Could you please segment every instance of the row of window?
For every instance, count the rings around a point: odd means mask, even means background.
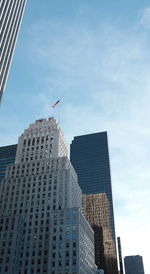
[[[51,136],[51,137],[47,135],[48,136],[42,136],[41,138],[39,137],[35,138],[34,136],[32,139],[24,139],[23,144],[23,146],[27,146],[26,145],[30,146],[32,144],[33,146],[36,142],[36,144],[42,143],[40,144],[44,143],[44,141],[48,142],[49,141],[53,141],[53,136]]]

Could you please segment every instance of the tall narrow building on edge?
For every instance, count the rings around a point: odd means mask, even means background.
[[[120,271],[119,274],[124,274],[124,267],[122,255],[121,241],[120,237],[117,237],[117,242],[118,250],[119,264]]]
[[[8,74],[12,58],[19,30],[24,9],[26,2],[26,0],[0,0],[0,11],[1,23],[0,28],[1,40],[0,61],[0,102],[2,97],[4,90]]]
[[[30,125],[20,137],[18,142],[15,163],[7,167],[5,176],[2,180],[0,186],[0,273],[15,274],[66,274],[70,273],[87,274],[96,274],[96,269],[94,255],[94,233],[86,219],[82,214],[82,193],[77,181],[77,176],[70,162],[67,157],[67,149],[65,139],[54,117],[47,119],[41,119]]]
[[[116,267],[116,273],[118,273],[116,245],[115,226],[114,221],[113,200],[112,195],[111,176],[110,171],[109,154],[108,147],[107,132],[101,132],[79,136],[74,137],[74,139],[71,144],[70,151],[70,159],[73,166],[78,176],[78,182],[82,190],[83,194],[93,194],[106,193],[109,205],[110,221],[110,230],[112,234],[112,238],[114,242],[115,249]]]

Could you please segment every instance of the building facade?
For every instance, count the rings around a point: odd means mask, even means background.
[[[135,274],[133,273],[140,274],[144,274],[144,271],[143,260],[142,256],[136,255],[134,256],[126,256],[124,259],[125,273],[128,274]]]
[[[115,243],[112,237],[112,235],[110,223],[110,217],[109,202],[105,193],[98,193],[100,194],[95,194],[83,195],[83,213],[87,220],[91,226],[94,232],[95,244],[95,262],[98,267],[98,269],[103,269],[105,274],[116,274],[118,269],[117,268],[117,260],[115,247]]]
[[[0,273],[19,274],[45,274],[65,274],[69,272],[81,274],[95,274],[94,248],[94,233],[90,226],[81,212],[82,206],[82,193],[77,181],[77,176],[70,162],[67,157],[67,149],[63,135],[55,119],[50,118],[38,120],[27,129],[21,136],[18,143],[15,163],[7,167],[6,174],[0,186]]]
[[[0,102],[2,97],[2,96],[6,82],[7,77],[10,65],[16,42],[23,13],[26,1],[27,0],[0,0],[1,18],[1,23],[0,28],[1,38],[0,63],[1,61],[0,70]]]
[[[102,132],[74,137],[70,149],[70,159],[73,166],[78,176],[78,182],[84,195],[87,194],[106,193],[109,201],[110,207],[110,220],[112,228],[113,237],[115,238],[114,214],[113,211],[112,192],[111,181],[110,169],[109,156],[108,147],[107,132]]]
[[[0,182],[5,176],[5,174],[7,166],[13,164],[15,161],[16,152],[17,148],[17,145],[10,145],[8,146],[0,147]]]
[[[73,274],[77,273],[81,274],[95,274],[94,253],[94,235],[93,231],[89,225],[85,218],[82,214],[79,208],[67,208],[57,212],[52,216],[51,220],[52,224],[55,222],[55,226],[51,225],[50,238],[50,246],[52,246],[52,251],[49,257],[49,264],[50,268],[48,273],[53,273],[60,274],[58,273],[67,274]]]
[[[74,139],[71,144],[70,151],[70,159],[73,166],[78,176],[78,182],[82,190],[83,194],[93,194],[106,193],[109,204],[110,220],[110,229],[115,246],[115,253],[116,253],[115,257],[117,258],[115,228],[114,219],[113,202],[112,193],[111,178],[110,169],[109,154],[108,147],[107,132],[99,132],[101,133],[96,133],[74,137]],[[116,263],[117,266],[117,259]]]

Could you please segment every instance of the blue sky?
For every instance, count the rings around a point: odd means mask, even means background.
[[[79,135],[107,130],[109,139],[110,157],[116,221],[116,233],[121,236],[124,255],[138,254],[143,255],[146,274],[150,274],[149,258],[150,232],[150,207],[149,203],[150,183],[150,98],[150,1],[126,1],[116,0],[112,1],[92,0],[60,0],[50,1],[28,0],[21,29],[0,111],[0,145],[6,145],[16,143],[19,136],[27,126],[36,119],[53,115],[58,118],[69,145],[75,135]],[[50,106],[59,99],[61,99],[61,105],[53,111]]]

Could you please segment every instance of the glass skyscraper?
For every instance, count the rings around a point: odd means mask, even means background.
[[[84,194],[82,198],[83,202],[82,207],[83,205],[83,213],[87,220],[91,226],[94,232],[94,236],[95,256],[95,262],[99,269],[103,269],[105,274],[116,274],[118,270],[117,265],[117,260],[115,243],[112,237],[110,222],[110,216],[109,203],[107,198],[106,193],[100,193],[98,194]]]
[[[0,28],[1,38],[0,63],[0,102],[2,97],[8,73],[12,57],[15,46],[16,41],[23,13],[26,1],[27,0],[0,0],[0,11],[1,23]]]
[[[102,132],[98,133],[90,134],[75,137],[71,144],[70,157],[71,162],[78,176],[78,182],[84,195],[87,194],[106,193],[109,201],[110,207],[111,221],[113,237],[115,238],[114,215],[113,211],[112,192],[111,182],[110,169],[109,156],[108,147],[107,132]]]
[[[17,145],[8,145],[10,146],[6,146],[0,147],[0,180],[1,182],[2,178],[4,178],[7,166],[13,164],[15,161],[16,152],[17,148]]]
[[[116,250],[116,243],[115,230],[114,219],[113,204],[112,195],[111,178],[110,171],[109,154],[108,147],[107,132],[98,132],[100,133],[87,134],[89,135],[76,136],[72,142],[70,150],[70,159],[73,166],[78,176],[78,182],[82,190],[83,194],[93,194],[106,193],[108,200],[109,204],[110,220],[110,227],[112,235],[113,240],[115,245]],[[117,258],[116,260],[116,266],[117,264]]]

